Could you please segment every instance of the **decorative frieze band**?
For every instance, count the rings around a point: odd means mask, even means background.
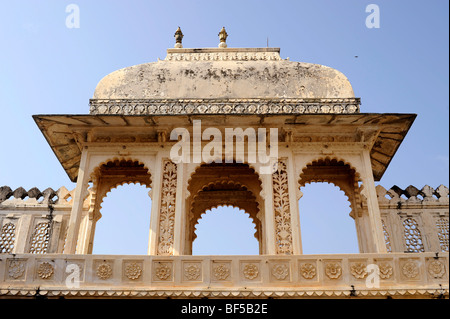
[[[129,115],[169,115],[192,114],[351,114],[360,112],[360,99],[356,98],[351,98],[347,99],[181,99],[90,99],[90,115],[112,114]]]
[[[197,53],[169,52],[164,60],[167,61],[281,61],[282,59],[280,56],[279,52],[201,52]]]

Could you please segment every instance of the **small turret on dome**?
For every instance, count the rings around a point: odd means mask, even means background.
[[[219,35],[219,41],[220,39],[219,48],[227,48],[227,45],[226,40],[228,36],[227,31],[226,33],[225,27],[222,27],[222,28],[218,35]]]
[[[174,35],[176,41],[175,48],[183,48],[182,44],[182,40],[184,36],[182,32],[180,27],[179,26]]]

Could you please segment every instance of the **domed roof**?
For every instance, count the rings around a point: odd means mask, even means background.
[[[280,57],[280,50],[276,48],[216,48],[190,49],[176,48],[167,50],[167,56],[164,60],[127,67],[113,72],[106,76],[98,83],[93,98],[98,99],[297,99],[301,98],[316,99],[354,98],[354,92],[348,79],[340,72],[332,68],[315,64],[289,61]]]

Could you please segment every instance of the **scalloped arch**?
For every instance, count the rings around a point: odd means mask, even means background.
[[[212,186],[219,185],[229,185],[238,186],[244,188],[249,189],[249,187],[241,182],[230,179],[229,179],[224,178],[209,182],[200,187],[199,188],[195,194],[191,194],[193,202],[197,198],[200,192],[205,191],[210,187]]]
[[[192,241],[194,242],[197,237],[196,230],[197,232],[197,226],[200,222],[200,221],[203,217],[203,215],[206,215],[208,211],[212,211],[213,209],[217,209],[220,207],[229,207],[236,208],[248,215],[248,217],[251,221],[254,227],[255,233],[254,231],[254,236],[257,240],[258,239],[257,235],[258,235],[258,227],[254,217],[243,208],[242,209],[239,205],[223,204],[214,204],[204,210],[204,212],[200,214],[193,226],[193,236]]]
[[[362,201],[362,192],[365,185],[358,185],[358,182],[361,181],[360,175],[357,170],[352,163],[339,157],[326,156],[324,157],[320,157],[309,162],[302,168],[298,181],[298,188],[304,187],[306,184],[317,183],[326,183],[331,184],[339,188],[345,195],[351,209],[350,216],[355,219],[355,213],[357,210],[356,204]],[[325,176],[318,176],[304,181],[302,177],[308,167],[317,165],[321,162],[332,161],[334,160],[337,163],[342,163],[342,167],[348,166],[354,173],[354,180],[353,185],[347,185],[340,183],[338,179],[328,178]]]
[[[192,169],[189,175],[189,177],[187,181],[187,185],[189,186],[192,180],[192,177],[197,173],[200,168],[210,165],[210,164],[202,162],[203,163],[197,163],[194,169]],[[249,168],[253,170],[254,174],[258,177],[259,184],[262,185],[262,181],[259,174],[258,175],[257,167],[251,163],[249,163],[245,161],[246,162],[240,163],[234,163],[236,162],[230,163],[223,163],[226,164],[231,164],[229,165],[237,164],[241,164],[248,165]],[[192,196],[192,194],[189,195]]]
[[[308,162],[302,167],[298,181],[300,187],[304,186],[304,183],[302,183],[302,179],[301,177],[304,172],[308,167],[308,166],[312,166],[315,163],[319,163],[317,162],[322,161],[331,160],[329,161],[335,160],[339,163],[343,163],[344,165],[348,165],[355,173],[355,178],[358,182],[359,181],[361,180],[360,176],[361,176],[357,169],[356,168],[351,162],[339,157],[333,156],[327,156],[323,157],[320,157],[315,159]]]
[[[192,242],[196,239],[197,235],[196,234],[197,226],[205,213],[213,208],[224,207],[234,207],[247,213],[253,224],[255,231],[255,238],[258,239],[259,229],[261,222],[257,216],[260,210],[258,199],[259,194],[255,194],[249,186],[242,182],[234,179],[224,178],[219,178],[214,180],[206,182],[202,186],[198,187],[195,193],[191,194],[192,200],[189,210],[189,214],[190,224],[189,228],[192,236]],[[251,195],[248,205],[238,201],[233,202],[229,200],[220,201],[213,201],[205,205],[198,207],[197,201],[201,195],[202,192],[207,192],[216,189],[221,189],[221,186],[225,186],[226,189],[233,189],[237,191],[245,191],[250,193]],[[259,188],[261,182],[258,176]]]
[[[218,181],[211,182],[202,186],[193,198],[192,204],[190,208],[190,216],[194,219],[193,224],[194,233],[195,233],[196,227],[203,215],[209,210],[219,207],[227,207],[229,206],[237,208],[244,211],[251,218],[256,230],[258,226],[259,222],[257,219],[257,215],[260,209],[259,204],[257,200],[256,195],[251,191],[246,186],[239,182],[236,182],[232,180],[216,180]],[[211,203],[207,207],[202,207],[202,211],[198,216],[194,214],[195,200],[199,195],[201,191],[205,190],[205,188],[216,185],[222,185],[225,184],[229,185],[236,186],[242,189],[243,188],[248,191],[252,194],[252,200],[256,205],[256,212],[254,216],[249,212],[247,212],[246,208],[242,207],[238,204],[235,203],[231,204],[218,202]]]
[[[96,178],[96,174],[103,165],[105,165],[110,162],[117,162],[115,161],[123,162],[121,161],[127,162],[131,161],[133,162],[137,162],[143,166],[147,171],[150,176],[152,176],[151,168],[145,164],[145,162],[140,159],[136,157],[130,156],[115,156],[113,157],[108,159],[101,162],[96,166],[90,170],[90,174],[89,175],[91,180],[95,179]],[[152,182],[151,178],[150,181]],[[151,184],[150,187],[152,187]]]
[[[135,158],[131,157],[113,157],[98,164],[93,170],[90,175],[93,185],[91,189],[92,191],[92,195],[89,209],[89,213],[94,215],[96,220],[100,219],[102,206],[104,199],[111,191],[119,186],[127,184],[137,184],[142,185],[147,187],[145,188],[152,188],[152,183],[151,174],[149,168],[141,161]],[[101,176],[100,171],[101,167],[109,163],[113,163],[115,162],[130,162],[137,163],[143,166],[147,173],[149,177],[149,182],[147,183],[137,178],[130,176],[110,180],[111,184],[101,186],[106,186],[106,188],[99,190],[99,180]]]
[[[146,186],[146,188],[150,188],[149,186],[140,182],[136,181],[124,181],[122,182],[117,184],[109,188],[100,199],[98,202],[98,215],[99,215],[97,220],[101,218],[102,214],[101,216],[102,205],[104,202],[105,198],[107,198],[110,193],[115,189],[120,186],[133,184],[136,185]]]
[[[318,183],[326,183],[330,185],[332,185],[338,188],[340,192],[344,193],[344,195],[349,203],[349,206],[353,212],[353,208],[354,210],[353,204],[351,200],[351,197],[346,190],[341,187],[341,186],[336,184],[335,182],[327,180],[328,179],[319,179],[315,180],[311,180],[306,182],[301,186],[299,187],[306,187],[307,184]]]

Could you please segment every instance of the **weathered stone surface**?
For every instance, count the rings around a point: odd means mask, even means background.
[[[282,60],[278,49],[227,49],[224,34],[220,49],[181,49],[181,38],[176,49],[168,49],[166,60],[129,67],[113,72],[100,81],[91,101],[89,115],[42,115],[33,117],[76,187],[72,192],[63,187],[57,191],[19,188],[14,191],[5,186],[0,189],[0,199],[15,196],[0,203],[0,251],[15,255],[0,254],[0,292],[11,295],[34,295],[39,285],[41,295],[107,297],[137,296],[160,297],[245,297],[252,296],[271,297],[332,297],[401,295],[417,297],[440,290],[448,296],[448,188],[441,186],[435,190],[429,186],[385,189],[374,185],[374,181],[380,179],[414,120],[415,114],[362,114],[349,82],[343,74],[325,66]],[[356,228],[360,254],[342,255],[303,255],[300,228],[300,187],[310,182],[329,182],[339,187],[349,199]],[[96,225],[101,216],[102,201],[111,189],[127,183],[139,183],[151,188],[152,205],[147,256],[106,256],[92,255]],[[259,243],[259,256],[191,256],[196,224],[205,211],[221,205],[231,205],[247,212],[255,225],[255,236]],[[170,149],[175,143],[170,131],[184,129],[185,135],[200,137],[201,129],[192,125],[194,121],[202,121],[203,127],[214,128],[220,140],[230,128],[240,129],[243,134],[236,134],[236,142],[246,140],[242,127],[249,128],[247,141],[256,141],[255,129],[268,128],[276,130],[274,146],[270,131],[270,154],[276,146],[276,163],[260,163],[250,157],[257,150],[227,151],[197,160],[201,150],[196,147],[186,163],[177,163]],[[368,290],[366,278],[371,264],[378,265],[383,280],[378,290]],[[79,287],[68,287],[64,266],[75,266],[81,276]],[[133,218],[124,213],[122,218]]]
[[[27,196],[27,192],[24,188],[20,187],[16,189],[13,193],[14,198],[15,198],[19,199],[17,198],[23,199]]]
[[[220,99],[245,98],[354,98],[354,93],[349,81],[341,72],[326,66],[308,63],[290,61],[281,59],[279,55],[279,49],[270,48],[253,49],[219,48],[215,49],[169,49],[167,59],[156,62],[137,65],[118,70],[104,77],[98,84],[93,97],[95,99],[147,99],[162,98],[181,99],[210,98]]]
[[[55,191],[51,188],[46,188],[42,193],[45,202],[52,202],[52,198],[56,195],[57,195]]]
[[[33,198],[37,200],[41,197],[42,197],[42,194],[38,188],[34,187],[32,188],[28,191],[28,197]]]

